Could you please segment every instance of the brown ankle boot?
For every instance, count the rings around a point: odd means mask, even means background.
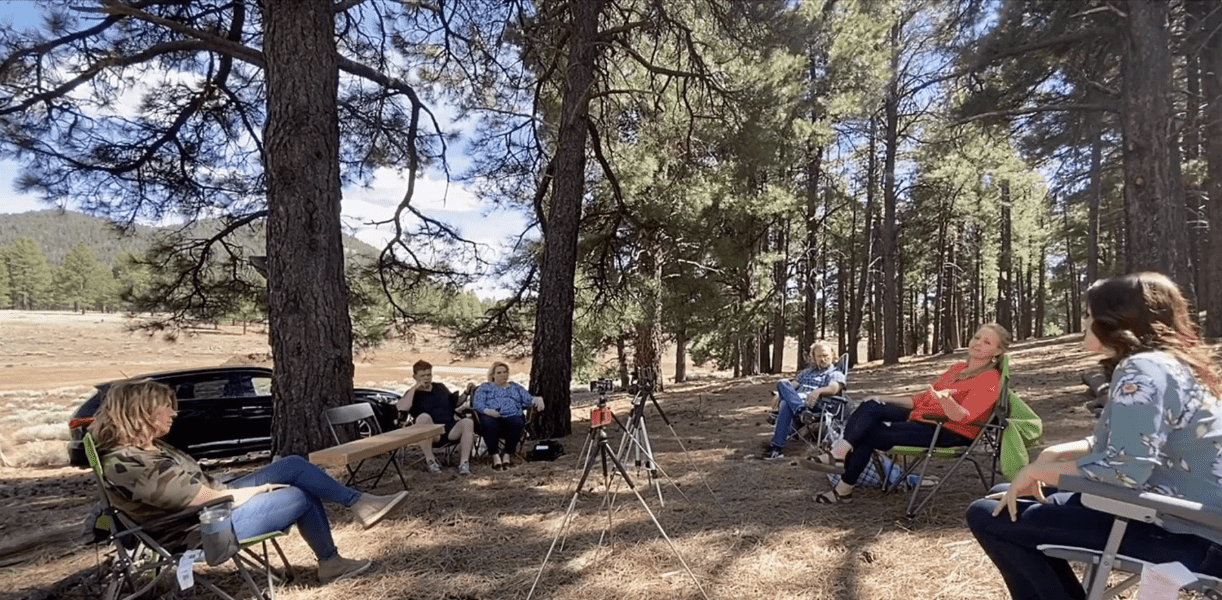
[[[358,575],[369,569],[372,565],[371,560],[356,560],[343,558],[337,554],[334,558],[318,561],[318,577],[321,583],[327,584]]]
[[[359,500],[350,507],[365,528],[372,527],[407,498],[406,491],[389,496],[381,496],[369,494],[362,494]]]

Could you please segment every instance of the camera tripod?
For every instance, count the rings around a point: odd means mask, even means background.
[[[585,457],[584,468],[580,476],[575,490],[559,528],[551,543],[526,599],[531,598],[544,572],[546,565],[558,543],[567,530],[571,522],[579,496],[596,462],[601,462],[605,493],[610,495],[610,481],[613,473],[618,474],[633,493],[687,573],[704,599],[709,600],[699,581],[682,556],[633,482],[619,457],[611,449],[605,426],[614,420],[606,403],[606,389],[600,389],[598,407],[592,410],[590,431],[581,455]],[[604,495],[604,502],[609,522],[611,506]]]
[[[632,407],[625,425],[621,425],[624,432],[617,455],[621,462],[628,462],[628,458],[632,457],[632,464],[639,470],[644,470],[652,487],[656,490],[661,507],[666,505],[661,488],[661,482],[658,476],[660,469],[655,460],[646,424],[645,410],[648,400],[652,402],[658,414],[673,431],[673,427],[654,396],[654,377],[652,369],[638,369],[636,375],[637,390],[632,402]],[[681,496],[688,497],[679,489]]]

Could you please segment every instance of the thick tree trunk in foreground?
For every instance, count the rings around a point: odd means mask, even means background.
[[[1208,196],[1207,215],[1210,233],[1205,237],[1203,256],[1211,257],[1202,264],[1203,290],[1200,290],[1200,308],[1207,311],[1203,331],[1207,337],[1222,337],[1222,260],[1218,260],[1222,253],[1222,30],[1222,13],[1212,10],[1205,29],[1212,33],[1201,54],[1201,74],[1205,105],[1206,138],[1205,152],[1208,169],[1208,176],[1205,185]]]
[[[1173,161],[1174,125],[1172,116],[1170,35],[1167,26],[1168,3],[1164,1],[1132,0],[1127,4],[1128,12],[1124,64],[1123,150],[1126,246],[1126,271],[1154,270],[1165,273],[1182,286],[1186,296],[1193,296],[1188,268],[1186,221],[1181,184]]]
[[[554,162],[555,175],[545,229],[531,373],[530,388],[533,393],[545,397],[546,409],[542,417],[542,435],[549,437],[564,437],[571,431],[570,395],[575,277],[578,233],[585,179],[588,108],[598,48],[598,20],[605,0],[585,0],[569,4],[572,15],[569,37],[567,69]]]
[[[268,225],[267,238],[269,319],[275,368],[274,383],[273,451],[276,455],[305,454],[328,445],[329,437],[319,416],[324,408],[349,402],[352,397],[352,347],[347,285],[345,281],[340,217],[341,191],[338,168],[337,63],[332,7],[329,0],[265,1],[265,47],[268,113],[264,137],[267,181]]]

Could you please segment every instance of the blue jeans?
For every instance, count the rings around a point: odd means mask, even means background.
[[[910,409],[880,402],[862,402],[847,419],[843,439],[850,443],[853,449],[846,458],[842,481],[850,485],[856,485],[861,474],[868,466],[875,450],[888,450],[896,446],[928,446],[933,438],[936,427],[928,423],[909,421]],[[961,435],[943,428],[939,434],[936,445],[941,447],[967,445],[971,440]]]
[[[291,486],[256,495],[233,510],[232,518],[236,536],[239,540],[283,529],[292,524],[296,525],[318,559],[323,560],[335,557],[338,553],[332,538],[328,519],[322,501],[328,501],[351,507],[360,497],[360,492],[342,485],[319,468],[299,456],[290,456],[277,460],[256,471],[226,483],[229,488],[251,487],[266,484],[286,484]]]
[[[499,441],[503,439],[505,443],[500,452],[511,455],[515,453],[525,428],[525,421],[522,415],[493,417],[479,412],[482,436],[487,446],[489,454],[498,454]]]
[[[1036,548],[1043,543],[1103,550],[1114,519],[1112,515],[1082,506],[1079,494],[1046,489],[1047,504],[1040,504],[1032,498],[1020,498],[1017,503],[1018,519],[1013,523],[1007,511],[996,517],[991,516],[999,501],[981,498],[972,503],[967,510],[967,523],[980,545],[999,570],[1014,600],[1075,600],[1085,598],[1085,591],[1067,561],[1048,557]],[[1196,572],[1215,573],[1222,558],[1222,552],[1207,540],[1193,535],[1170,533],[1156,525],[1130,521],[1119,549],[1120,554],[1155,563],[1178,562]],[[1005,491],[1010,484],[999,484],[991,492]]]
[[[803,399],[787,379],[781,379],[776,385],[779,401],[778,413],[771,445],[779,448],[783,447],[791,431],[795,417],[805,406]]]

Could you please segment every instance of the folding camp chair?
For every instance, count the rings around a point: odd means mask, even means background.
[[[435,455],[441,463],[457,465],[454,457],[460,448],[460,440],[452,440],[443,434],[437,441],[433,442],[432,447]],[[455,420],[471,416],[478,428],[478,420],[469,406],[469,391],[461,393],[454,391],[450,391],[449,398],[453,411]],[[412,416],[406,411],[399,411],[399,421],[405,426],[415,423],[418,416]],[[423,455],[409,464],[409,467],[425,460]],[[476,434],[475,445],[479,446],[479,438]],[[477,448],[473,447],[472,454],[476,452]]]
[[[848,353],[841,355],[836,364],[835,368],[845,375],[846,383],[837,395],[820,397],[814,408],[805,408],[794,418],[795,428],[789,439],[797,438],[805,442],[811,450],[827,449],[833,440],[837,439],[842,435],[844,425],[853,406],[847,392],[847,378],[850,370]]]
[[[359,438],[382,434],[382,430],[371,405],[364,401],[348,405],[329,409],[324,412],[324,417],[332,433],[337,445],[343,444]],[[371,488],[375,488],[382,477],[390,467],[394,467],[405,489],[407,484],[398,462],[398,448],[386,453],[386,461],[375,475],[360,477],[359,473],[361,468],[368,459],[363,459],[354,466],[346,465],[349,475],[345,485],[357,487],[364,483],[372,482]]]
[[[1129,521],[1142,521],[1162,527],[1174,525],[1177,531],[1189,531],[1216,544],[1222,544],[1222,498],[1216,504],[1203,504],[1148,492],[1143,492],[1072,476],[1062,476],[1058,481],[1057,491],[1080,492],[1083,506],[1114,515],[1115,519],[1105,547],[1101,550],[1059,545],[1042,545],[1037,548],[1048,556],[1085,564],[1082,581],[1089,600],[1110,599],[1137,583],[1143,570],[1154,565],[1145,561],[1117,554]],[[1214,599],[1222,598],[1222,578],[1196,573],[1197,580],[1184,587]],[[1109,576],[1113,570],[1131,574],[1112,588],[1108,588]]]
[[[103,578],[103,597],[107,600],[129,600],[143,596],[161,585],[171,585],[182,562],[194,560],[192,551],[199,551],[202,557],[199,514],[204,508],[231,502],[231,498],[223,498],[140,524],[112,503],[110,486],[105,479],[101,461],[91,434],[86,433],[83,440],[84,449],[98,486],[100,509],[93,521],[94,534],[114,548],[115,556]],[[291,580],[290,564],[275,538],[288,534],[288,529],[237,541],[239,552],[231,558],[244,585],[259,598],[269,600],[273,598],[277,581],[282,583]],[[225,600],[236,600],[233,596],[218,587],[210,578],[192,571],[193,582]],[[280,558],[283,573],[278,573],[272,568],[267,547],[269,541]],[[266,586],[260,586],[252,575],[251,570],[263,571],[266,577]]]
[[[902,485],[907,485],[908,475],[919,469],[917,481],[925,481],[928,467],[934,460],[953,461],[933,486],[917,485],[908,486],[907,517],[913,518],[932,501],[942,487],[965,461],[973,465],[985,491],[991,488],[995,480],[1001,455],[1002,435],[1006,427],[1009,413],[1009,356],[1002,355],[998,365],[1001,375],[998,398],[992,410],[974,424],[981,427],[980,431],[970,444],[963,446],[938,447],[934,445],[944,425],[949,419],[943,415],[923,415],[921,419],[936,422],[935,431],[929,446],[896,446],[885,452],[895,458],[894,463],[903,465],[903,475],[898,478],[888,477],[884,479],[897,481]],[[987,477],[980,463],[983,458],[991,462]],[[889,491],[895,486],[890,486],[884,490]]]

